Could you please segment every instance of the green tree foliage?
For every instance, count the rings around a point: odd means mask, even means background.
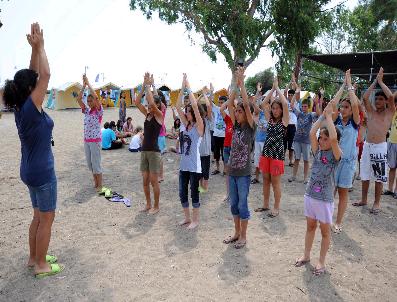
[[[353,51],[361,51],[382,50],[395,49],[397,42],[397,0],[363,0],[352,12],[349,19],[351,27],[349,41],[352,46]]]
[[[273,32],[273,28],[268,3],[267,1],[259,0],[248,1],[244,0],[233,0],[225,1],[209,0],[205,1],[201,0],[131,0],[130,7],[132,10],[139,9],[145,14],[147,18],[151,18],[154,12],[158,12],[159,18],[169,24],[176,23],[183,23],[188,31],[195,31],[201,34],[203,41],[202,47],[204,52],[215,62],[217,58],[217,53],[221,53],[226,60],[230,69],[233,70],[240,59],[244,60],[244,65],[247,67],[255,60],[266,41]]]
[[[274,77],[274,74],[271,68],[270,68],[258,73],[251,77],[248,77],[245,83],[247,90],[250,94],[255,94],[256,92],[256,86],[259,81],[262,85],[262,91],[266,92],[268,90],[272,88],[273,81]]]

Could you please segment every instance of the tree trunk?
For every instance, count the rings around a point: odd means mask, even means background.
[[[298,82],[301,69],[302,65],[302,52],[300,51],[298,51],[295,58],[295,62],[294,73],[296,81],[297,82]]]

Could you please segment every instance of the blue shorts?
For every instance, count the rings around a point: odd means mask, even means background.
[[[300,160],[302,155],[304,161],[309,161],[309,157],[311,145],[309,144],[293,141],[293,146],[295,157],[296,160]]]
[[[250,184],[251,179],[249,174],[248,176],[229,176],[229,196],[230,200],[231,212],[233,216],[238,216],[241,220],[246,220],[250,219],[250,212],[248,206],[248,199]]]
[[[56,207],[57,199],[57,180],[55,179],[43,185],[35,187],[27,185],[28,187],[33,208],[38,208],[40,212],[46,212],[55,211]]]
[[[231,147],[225,147],[224,146],[223,151],[224,164],[228,164],[229,159],[230,157]]]
[[[164,153],[166,150],[166,137],[164,136],[159,136],[158,139],[158,144],[160,151],[160,153]]]
[[[341,188],[351,188],[353,183],[353,179],[356,169],[356,159],[347,160],[343,159],[338,163],[338,164],[335,170],[335,186]]]

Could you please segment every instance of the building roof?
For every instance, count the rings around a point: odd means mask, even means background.
[[[65,91],[74,86],[77,86],[80,90],[82,87],[82,85],[78,82],[67,82],[62,85],[56,88],[56,90],[61,91]]]

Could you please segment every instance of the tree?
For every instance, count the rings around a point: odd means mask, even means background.
[[[256,86],[259,81],[262,85],[262,91],[265,92],[268,90],[272,88],[273,80],[274,78],[274,74],[271,68],[268,68],[263,71],[258,73],[251,77],[248,77],[245,83],[247,90],[250,94],[255,94],[256,92]]]
[[[316,37],[320,34],[327,16],[328,12],[321,9],[331,0],[277,0],[272,2],[271,9],[273,13],[273,17],[276,35],[272,45],[273,52],[278,55],[279,59],[277,66],[278,72],[285,67],[286,63],[289,63],[291,57],[295,59],[294,70],[295,77],[298,79],[300,71],[302,53],[307,50]]]
[[[159,18],[169,24],[178,23],[183,23],[188,31],[195,31],[201,34],[203,38],[202,50],[209,56],[212,61],[216,62],[217,57],[217,53],[221,53],[224,57],[230,69],[234,70],[240,60],[244,60],[244,66],[247,67],[253,62],[258,55],[262,47],[266,47],[266,41],[274,31],[267,1],[254,0],[250,1],[240,0],[227,1],[207,0],[170,0],[166,1],[156,0],[131,0],[130,5],[131,10],[140,9],[149,20],[152,16],[154,11],[158,12]]]

